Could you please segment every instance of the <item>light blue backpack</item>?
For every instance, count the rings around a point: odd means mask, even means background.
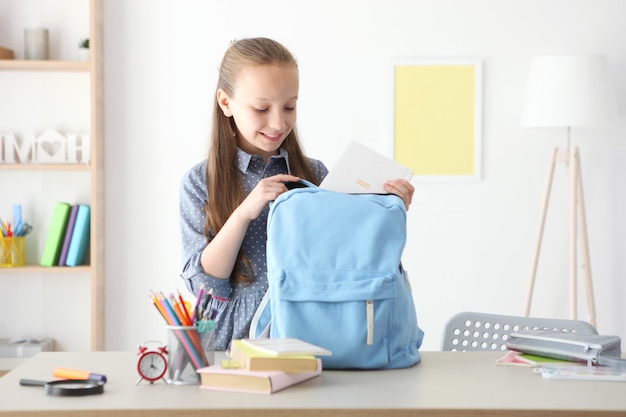
[[[401,265],[401,258],[406,238],[406,212],[402,200],[396,196],[368,194],[354,195],[324,190],[305,182],[309,188],[297,188],[284,193],[270,205],[267,228],[267,258],[269,289],[252,323],[250,337],[294,337],[328,349],[333,355],[322,357],[324,369],[376,369],[409,367],[421,361],[419,349],[424,334],[419,326],[407,276]]]

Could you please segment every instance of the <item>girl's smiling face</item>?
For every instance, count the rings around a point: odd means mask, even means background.
[[[298,69],[294,66],[288,65],[260,65],[245,67],[238,75],[233,95],[229,97],[223,89],[219,89],[217,93],[217,101],[223,113],[228,117],[233,117],[237,130],[237,142],[239,147],[247,153],[261,155],[266,162],[271,155],[276,155],[284,140],[294,127],[297,117],[296,105],[298,97],[299,83]]]

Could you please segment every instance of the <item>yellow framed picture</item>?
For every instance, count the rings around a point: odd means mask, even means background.
[[[413,180],[481,180],[482,113],[482,64],[480,60],[456,59],[418,60],[395,61],[393,68],[393,115],[394,160],[416,171]]]

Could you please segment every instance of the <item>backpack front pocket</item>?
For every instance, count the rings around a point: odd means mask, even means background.
[[[389,330],[395,292],[394,283],[396,277],[375,272],[362,272],[330,270],[283,270],[275,280],[276,285],[271,289],[272,337],[295,337],[323,347],[331,351],[333,355],[322,358],[326,367],[358,368],[368,367],[384,368],[389,360],[388,348],[386,343]]]

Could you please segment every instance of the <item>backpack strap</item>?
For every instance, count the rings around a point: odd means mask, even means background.
[[[264,338],[270,338],[271,316],[271,311],[269,303],[270,299],[270,292],[268,288],[252,319],[249,332],[249,338],[253,339]],[[289,190],[297,188],[318,188],[315,184],[301,178],[297,183],[285,183],[285,184]]]
[[[269,303],[270,299],[270,292],[268,288],[252,319],[249,334],[249,338],[253,339],[264,338],[270,338],[271,316],[271,311]]]

